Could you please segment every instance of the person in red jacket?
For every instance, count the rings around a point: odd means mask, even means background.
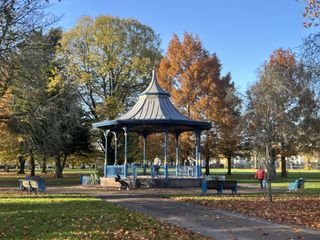
[[[261,189],[265,188],[264,187],[263,185],[263,181],[265,178],[266,174],[264,169],[260,166],[255,175],[255,178],[259,180]]]

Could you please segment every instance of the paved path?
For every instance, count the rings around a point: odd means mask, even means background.
[[[169,199],[165,199],[154,193],[114,192],[101,197],[106,200],[123,206],[127,208],[136,210],[165,221],[182,226],[193,231],[218,240],[305,240],[320,240],[320,231],[311,230],[306,228],[275,224],[261,219],[253,218],[225,211],[210,209],[204,206],[196,205],[189,203],[179,202]]]
[[[106,200],[147,214],[151,216],[186,228],[217,240],[320,240],[320,231],[313,230],[306,228],[289,225],[282,225],[269,222],[265,220],[249,217],[225,211],[210,209],[204,206],[196,205],[190,203],[178,202],[173,200],[161,198],[161,194],[186,194],[184,193],[200,194],[201,189],[147,189],[128,191],[116,191],[99,187],[86,187],[78,186],[66,187],[60,186],[58,187],[49,187],[46,193],[82,193],[91,195],[96,197],[99,196]],[[250,185],[239,188],[239,192],[259,192],[258,187]],[[7,190],[14,190],[18,191],[17,188],[12,189],[8,188]]]

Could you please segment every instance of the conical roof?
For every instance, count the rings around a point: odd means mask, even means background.
[[[118,119],[121,120],[169,120],[186,121],[190,121],[191,119],[185,116],[176,109],[170,100],[170,96],[169,93],[162,89],[158,83],[155,71],[153,71],[153,76],[151,81],[149,85],[145,91],[140,94],[137,102],[129,112]]]
[[[128,130],[144,134],[144,133],[161,132],[165,129],[169,131],[178,132],[197,130],[207,130],[212,127],[210,122],[192,120],[178,111],[174,106],[170,100],[170,94],[161,88],[157,80],[155,71],[153,71],[152,79],[147,89],[140,94],[138,100],[131,110],[119,118],[114,120],[98,122],[93,124],[93,127],[97,128],[108,129],[115,131],[122,131],[122,127],[127,127]]]

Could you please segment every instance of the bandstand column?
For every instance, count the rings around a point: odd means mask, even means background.
[[[202,173],[201,172],[200,152],[200,141],[201,131],[197,130],[195,131],[196,137],[196,154],[195,152],[196,158],[196,177],[200,177]]]
[[[128,152],[128,148],[127,143],[128,145],[127,138],[127,128],[125,127],[123,127],[124,133],[125,143],[125,147],[124,162],[124,177],[127,177],[128,170],[127,165],[128,167],[127,162]]]
[[[146,152],[146,144],[147,136],[149,136],[145,133],[143,133],[143,174],[146,175],[146,166],[147,168],[146,159],[147,159]]]
[[[104,177],[107,177],[107,172],[108,156],[108,135],[110,131],[111,130],[106,130],[104,131],[105,143],[105,154],[104,158],[105,156],[104,167]]]
[[[176,156],[176,175],[178,175],[178,171],[180,163],[179,165],[179,134],[180,133],[176,132],[175,136],[175,140]]]
[[[167,153],[168,137],[168,132],[167,127],[164,132],[164,174],[167,179],[168,175],[168,171],[167,158]]]
[[[114,165],[117,165],[117,137],[116,132],[113,132],[115,139],[115,152],[114,157],[115,155],[115,161]]]

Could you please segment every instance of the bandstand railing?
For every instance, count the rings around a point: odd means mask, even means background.
[[[161,177],[197,177],[197,166],[169,166],[159,165],[161,166],[155,165],[147,166],[132,164],[126,164],[128,165],[122,164],[124,165],[108,165],[106,168],[106,175],[109,177],[116,177],[118,174],[121,178],[126,177],[133,176],[137,177],[138,176],[142,176]]]

